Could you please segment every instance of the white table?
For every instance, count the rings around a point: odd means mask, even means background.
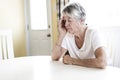
[[[0,61],[0,80],[120,80],[120,69],[118,68],[108,66],[106,69],[103,69],[89,68],[79,66],[71,65],[66,65],[64,64],[60,61],[52,61],[50,56],[33,56],[29,57],[23,57],[12,59],[11,59]]]

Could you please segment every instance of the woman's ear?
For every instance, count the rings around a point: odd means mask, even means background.
[[[85,20],[86,19],[81,19],[80,22],[82,24],[84,24]]]

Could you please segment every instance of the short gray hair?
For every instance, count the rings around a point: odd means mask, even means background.
[[[86,16],[85,9],[79,4],[81,3],[71,3],[67,5],[66,5],[62,11],[62,13],[68,15],[70,17],[72,17],[79,20],[85,20]]]

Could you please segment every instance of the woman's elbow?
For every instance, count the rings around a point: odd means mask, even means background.
[[[101,69],[105,69],[107,65],[106,61],[101,61],[103,62],[100,62],[98,67]]]
[[[59,59],[59,57],[52,55],[51,57],[53,61],[58,61]]]
[[[106,67],[105,63],[104,65],[100,65],[99,68],[101,69],[105,69]]]

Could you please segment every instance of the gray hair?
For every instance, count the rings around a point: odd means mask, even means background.
[[[62,13],[68,15],[70,17],[72,17],[78,20],[85,20],[86,16],[85,9],[78,3],[73,3],[66,5],[62,11]]]

